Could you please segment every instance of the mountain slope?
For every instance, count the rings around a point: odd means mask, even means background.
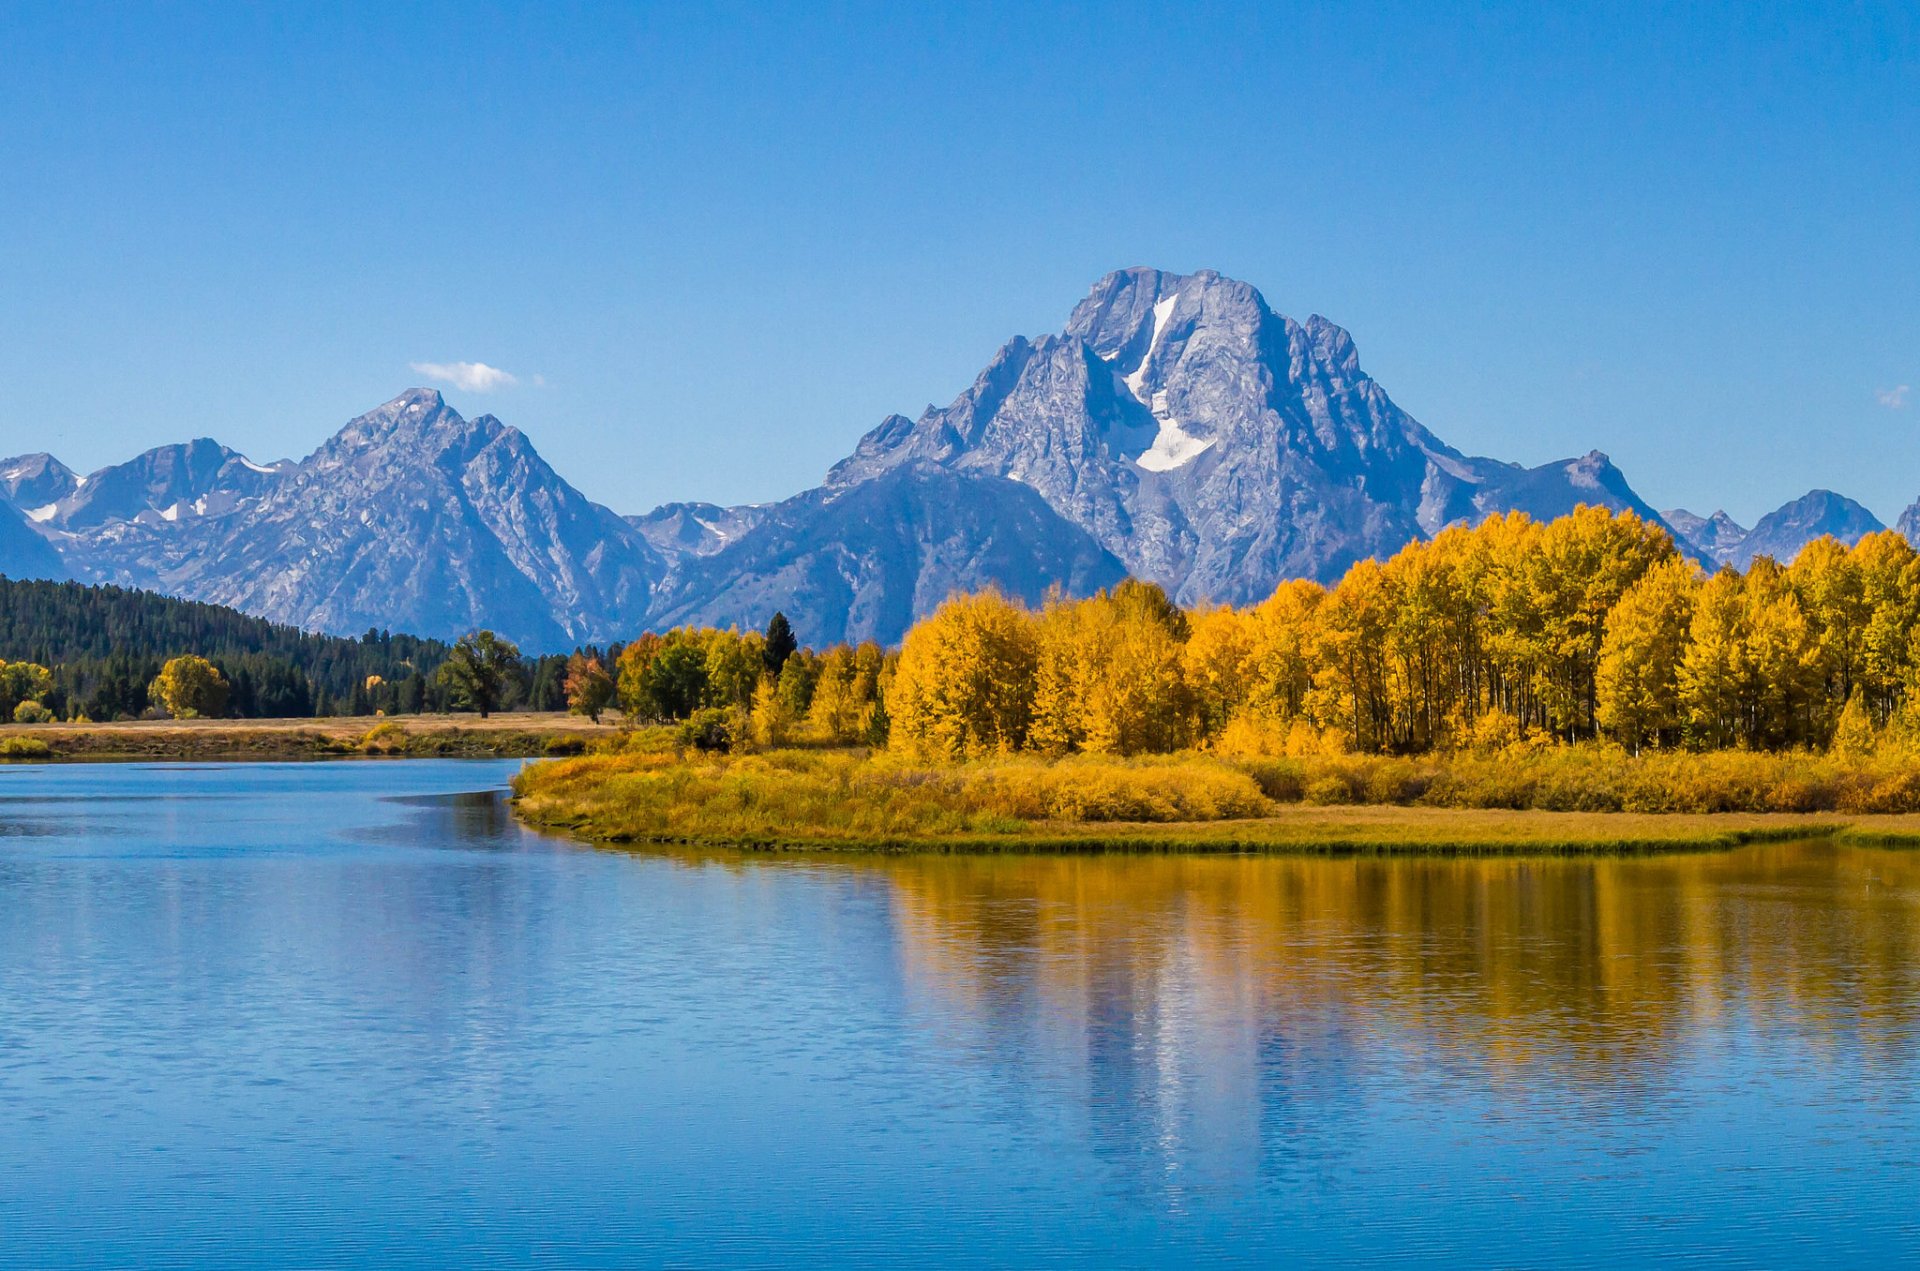
[[[56,548],[43,537],[19,510],[7,504],[0,504],[0,575],[13,579],[65,580],[73,575]]]
[[[350,631],[385,622],[440,636],[487,625],[534,649],[625,635],[644,611],[661,563],[639,535],[615,514],[587,500],[557,476],[520,432],[489,416],[466,422],[431,390],[412,390],[354,421],[302,463],[257,508],[222,525],[217,552],[199,554],[169,580],[191,595],[319,629]]]
[[[1920,498],[1905,508],[1897,519],[1894,528],[1913,545],[1920,546]]]
[[[668,563],[675,564],[689,558],[709,555],[722,549],[765,519],[766,505],[727,507],[701,502],[673,502],[661,506],[650,512],[625,518]]]
[[[1028,603],[1039,603],[1052,585],[1080,595],[1124,579],[1126,569],[1082,530],[1056,515],[1034,491],[1018,483],[989,475],[952,472],[933,465],[906,465],[844,490],[816,490],[770,508],[755,529],[719,551],[685,561],[664,586],[650,618],[656,628],[686,623],[759,628],[776,609],[785,611],[803,641],[874,640],[894,643],[913,622],[954,592],[993,585]]]

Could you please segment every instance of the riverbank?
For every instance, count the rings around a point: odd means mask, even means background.
[[[1662,811],[1432,805],[1412,798],[1371,803],[1305,801],[1304,789],[1332,798],[1325,781],[1196,754],[1135,760],[1007,759],[937,767],[915,765],[885,754],[794,750],[731,757],[666,752],[593,755],[531,766],[514,780],[514,808],[529,823],[608,843],[681,844],[777,851],[1136,851],[1140,852],[1501,853],[1643,852],[1721,848],[1759,841],[1841,836],[1885,844],[1920,844],[1920,814],[1826,811]]]
[[[425,715],[394,717],[346,717],[258,720],[152,720],[0,727],[0,759],[43,759],[89,761],[160,760],[209,761],[262,761],[340,757],[523,758],[580,754],[597,742],[618,736],[618,728],[563,713],[498,713],[483,720],[476,715]]]

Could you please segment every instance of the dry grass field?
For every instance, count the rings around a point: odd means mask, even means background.
[[[250,760],[308,758],[348,755],[442,757],[525,757],[579,753],[594,740],[619,736],[618,726],[564,713],[507,712],[482,719],[473,714],[247,720],[152,720],[88,723],[0,726],[0,758]]]
[[[772,850],[1490,853],[1637,852],[1725,848],[1756,841],[1840,836],[1888,844],[1920,843],[1920,816],[1824,812],[1664,812],[1437,806],[1397,803],[1327,805],[1268,797],[1246,771],[1209,757],[1006,759],[933,767],[852,751],[779,751],[743,757],[654,752],[601,753],[532,766],[515,779],[515,806],[527,821],[605,842],[678,844]]]

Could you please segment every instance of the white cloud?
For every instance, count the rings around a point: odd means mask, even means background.
[[[1875,395],[1880,405],[1889,409],[1902,409],[1908,405],[1910,390],[1910,386],[1903,384],[1890,389],[1877,390]]]
[[[433,380],[450,384],[465,392],[484,393],[517,385],[518,377],[508,371],[479,362],[455,362],[449,363],[411,362],[411,370]]]

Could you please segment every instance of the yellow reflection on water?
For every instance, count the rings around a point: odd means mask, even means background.
[[[1916,1013],[1914,959],[1920,926],[1920,854],[1802,842],[1720,853],[1593,859],[1206,857],[900,857],[870,864],[890,881],[905,975],[913,991],[961,1021],[1021,1025],[1037,1035],[1096,1029],[1119,1018],[1176,1035],[1140,1038],[1148,1049],[1203,1044],[1190,1027],[1267,1031],[1309,1014],[1358,1037],[1418,1039],[1445,1059],[1478,1067],[1486,1078],[1551,1064],[1569,1079],[1617,1083],[1624,1065],[1643,1072],[1715,1024],[1792,1028],[1808,1043],[1900,1056],[1912,1045]]]
[[[1251,1175],[1299,1177],[1355,1161],[1368,1127],[1410,1125],[1432,1108],[1466,1100],[1472,1125],[1505,1118],[1537,1137],[1619,1123],[1643,1147],[1682,1124],[1706,1083],[1737,1079],[1756,1052],[1866,1079],[1911,1069],[1920,1004],[1914,960],[1920,933],[1920,855],[1806,842],[1719,853],[1596,859],[1355,858],[1148,856],[897,857],[844,866],[885,878],[908,1005],[931,1032],[973,1056],[1005,1093],[1009,1127],[1019,1127],[1032,1089],[1046,1087],[1093,1145],[1123,1157],[1124,1173],[1176,1206],[1197,1187]]]

